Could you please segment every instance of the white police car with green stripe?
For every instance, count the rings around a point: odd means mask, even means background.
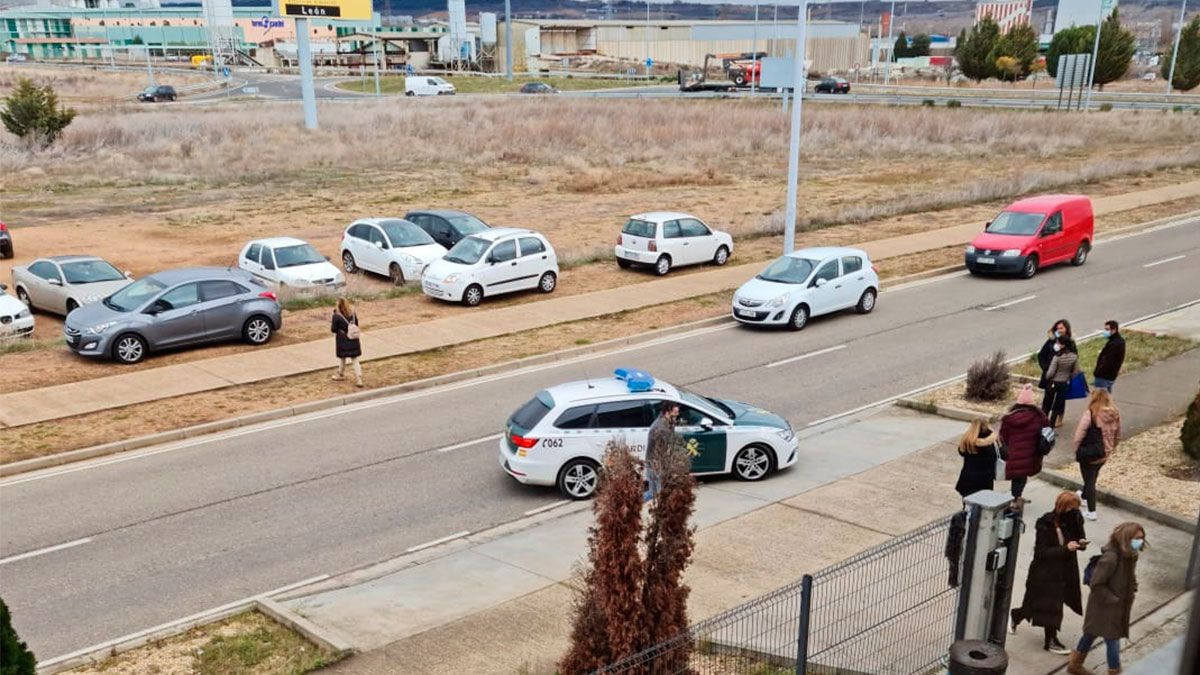
[[[675,426],[692,458],[692,472],[697,475],[732,474],[741,480],[756,481],[765,478],[771,471],[791,466],[798,459],[795,433],[782,417],[740,402],[708,397],[656,380],[640,371],[619,368],[611,378],[562,384],[540,391],[509,418],[499,445],[499,461],[505,471],[522,484],[554,486],[573,500],[592,497],[599,479],[599,468],[605,448],[611,440],[623,438],[638,458],[644,459],[649,429],[663,401],[677,402],[681,410]]]

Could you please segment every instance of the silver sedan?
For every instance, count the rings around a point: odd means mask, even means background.
[[[99,301],[131,283],[131,277],[128,272],[121,272],[105,260],[92,256],[53,256],[36,260],[26,266],[15,266],[12,271],[13,287],[17,298],[31,308],[62,315],[67,315],[76,308]]]

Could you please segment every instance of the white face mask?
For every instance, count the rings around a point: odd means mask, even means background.
[[[1054,344],[1053,349],[1056,353],[1057,352],[1061,351],[1063,345],[1055,343],[1057,344]]]

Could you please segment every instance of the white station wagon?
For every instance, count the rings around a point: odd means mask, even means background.
[[[637,264],[652,266],[657,275],[666,275],[673,267],[709,263],[724,266],[733,250],[733,239],[728,233],[711,229],[699,219],[688,214],[675,212],[651,212],[632,216],[623,227],[614,250],[618,265],[625,269]]]
[[[745,324],[786,326],[794,331],[804,328],[810,317],[853,308],[860,314],[870,313],[874,309],[880,285],[879,278],[865,252],[859,249],[839,247],[800,249],[777,259],[736,291],[732,301],[732,317]]]
[[[707,397],[661,382],[639,371],[619,368],[611,378],[562,384],[540,391],[509,418],[499,445],[499,461],[504,471],[523,484],[555,486],[570,499],[590,499],[596,488],[603,455],[610,440],[623,438],[638,458],[644,460],[649,429],[663,400],[676,402],[681,408],[676,428],[692,457],[693,474],[732,474],[741,480],[756,481],[765,478],[771,471],[791,466],[797,461],[796,436],[784,418],[741,402]]]

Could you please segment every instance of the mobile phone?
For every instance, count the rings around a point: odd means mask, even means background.
[[[1085,549],[1088,545],[1090,543],[1089,540],[1085,539],[1081,539],[1076,543],[1078,543],[1078,547],[1081,549]]]

